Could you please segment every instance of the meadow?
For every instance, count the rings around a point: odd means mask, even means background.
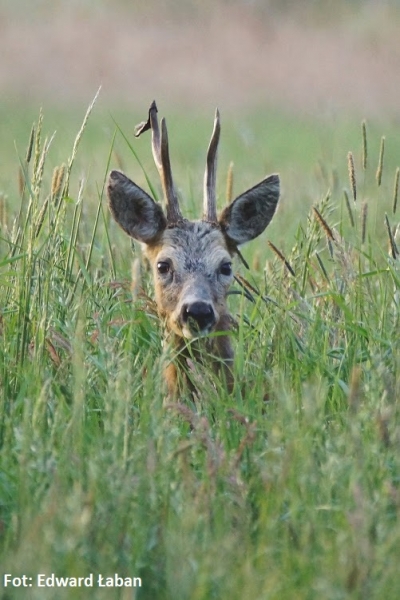
[[[242,250],[251,270],[236,264],[239,283],[229,302],[237,323],[234,332],[236,388],[230,396],[212,372],[199,372],[201,390],[195,400],[188,394],[173,401],[166,399],[162,376],[162,332],[153,308],[151,280],[139,252],[110,218],[104,188],[109,168],[120,167],[140,185],[159,189],[148,138],[133,139],[133,125],[145,117],[146,110],[109,114],[95,105],[85,114],[22,114],[10,110],[2,145],[0,222],[0,573],[32,578],[33,587],[0,586],[2,599],[85,598],[175,600],[247,599],[394,599],[399,597],[400,516],[400,390],[398,221],[400,144],[390,125],[341,119],[325,124],[263,109],[257,114],[223,116],[218,183],[220,208],[225,202],[226,174],[232,160],[236,194],[271,172],[280,171],[283,190],[280,209],[265,235]],[[199,196],[212,115],[168,114],[173,170],[189,216],[200,215]],[[37,585],[37,574],[61,577],[140,577],[141,588],[42,588]]]

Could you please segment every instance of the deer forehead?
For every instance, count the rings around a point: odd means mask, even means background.
[[[160,261],[168,260],[172,262],[175,269],[184,272],[196,272],[201,271],[207,273],[212,271],[220,266],[222,262],[231,260],[231,255],[228,250],[225,238],[219,229],[208,222],[186,222],[181,226],[166,229],[155,247],[147,250],[147,255],[153,263]]]

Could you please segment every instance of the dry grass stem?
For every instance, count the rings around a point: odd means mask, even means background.
[[[242,282],[240,276],[234,276],[235,281],[238,283],[241,288],[241,291],[237,290],[230,290],[228,291],[228,295],[244,295],[244,297],[248,300],[253,303],[255,303],[255,301],[254,296],[253,296]]]
[[[315,215],[318,222],[325,232],[329,240],[334,241],[335,241],[335,238],[332,230],[329,226],[316,207],[312,207]]]
[[[284,264],[285,266],[293,276],[295,276],[295,272],[294,271],[290,264],[283,254],[272,242],[268,241],[268,244],[271,249],[279,258]]]
[[[354,158],[352,152],[348,152],[348,169],[350,185],[352,192],[354,203],[356,200],[357,195],[356,178],[355,173]]]
[[[378,161],[378,165],[376,175],[376,179],[379,187],[381,185],[383,168],[384,160],[385,136],[382,136],[381,141],[379,157]]]
[[[260,296],[260,292],[247,280],[242,276],[238,274],[234,276],[234,277],[236,281],[246,288],[252,291],[256,296]]]

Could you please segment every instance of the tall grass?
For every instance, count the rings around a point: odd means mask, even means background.
[[[21,159],[20,210],[12,219],[3,200],[1,224],[0,417],[0,572],[32,577],[32,588],[1,587],[2,598],[89,598],[187,599],[398,598],[400,591],[397,560],[400,552],[399,365],[399,268],[395,225],[398,171],[386,174],[384,160],[366,153],[367,129],[363,128],[363,157],[352,150],[351,178],[335,180],[336,189],[317,200],[291,240],[285,237],[284,208],[271,229],[271,254],[265,267],[255,255],[253,272],[237,274],[246,294],[232,296],[232,310],[239,323],[234,335],[236,386],[230,397],[210,372],[200,372],[201,392],[195,403],[189,394],[166,406],[162,378],[161,334],[151,306],[151,284],[143,264],[140,290],[137,261],[133,285],[122,274],[127,258],[113,245],[118,236],[104,208],[104,184],[100,183],[93,210],[86,207],[87,186],[73,171],[87,117],[65,162],[48,172],[48,156],[57,139],[47,135],[41,114],[33,128],[27,156]],[[141,588],[38,588],[36,574],[76,577],[100,574],[142,578]],[[382,208],[377,200],[388,193],[393,213]]]

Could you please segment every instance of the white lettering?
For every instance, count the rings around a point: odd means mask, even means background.
[[[85,588],[86,587],[93,587],[93,574],[90,574],[90,575],[83,579]]]
[[[142,587],[142,582],[141,578],[137,577],[133,578],[128,577],[124,578],[115,573],[114,575],[106,578],[99,573],[97,581],[98,587]]]
[[[12,574],[4,574],[3,577],[3,586],[7,588],[10,584],[13,587],[31,587],[32,585],[32,578],[24,574],[19,577],[13,577]]]
[[[93,587],[93,573],[86,577],[57,577],[53,572],[50,576],[46,576],[46,574],[37,574],[37,586],[40,587]]]

